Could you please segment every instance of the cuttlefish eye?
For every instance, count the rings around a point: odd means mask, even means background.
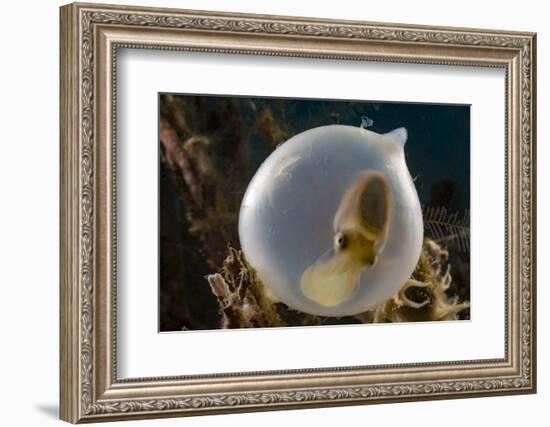
[[[346,249],[348,245],[348,236],[343,232],[337,232],[335,236],[335,250],[337,251]]]

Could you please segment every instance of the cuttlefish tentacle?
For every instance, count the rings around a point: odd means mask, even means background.
[[[360,274],[363,269],[374,265],[385,244],[387,239],[391,213],[391,193],[389,183],[382,173],[375,171],[370,171],[359,175],[344,195],[334,218],[334,247],[305,270],[301,277],[300,284],[303,294],[308,298],[324,306],[335,306],[346,300],[352,295],[358,284]]]

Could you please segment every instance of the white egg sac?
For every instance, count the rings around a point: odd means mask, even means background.
[[[360,127],[332,125],[310,129],[294,136],[277,148],[263,163],[249,184],[242,203],[239,216],[239,236],[244,255],[274,298],[299,311],[322,316],[344,316],[357,314],[389,300],[406,282],[415,268],[421,251],[423,236],[422,213],[417,193],[405,162],[404,147],[408,132],[400,128],[386,134],[379,134]]]

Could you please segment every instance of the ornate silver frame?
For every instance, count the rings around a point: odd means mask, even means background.
[[[61,78],[60,89],[61,181],[60,350],[61,418],[72,423],[82,422],[296,408],[527,393],[536,391],[535,288],[536,249],[535,120],[535,33],[431,27],[274,16],[236,14],[90,4],[73,4],[61,7]],[[506,338],[504,359],[283,371],[167,378],[116,379],[116,293],[115,172],[116,160],[114,156],[116,57],[118,47],[307,57],[493,67],[503,67],[506,72],[506,216]]]

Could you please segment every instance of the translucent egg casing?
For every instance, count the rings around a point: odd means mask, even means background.
[[[239,236],[244,255],[274,298],[299,311],[322,316],[344,316],[357,314],[389,299],[403,286],[413,271],[420,255],[423,237],[422,213],[417,193],[405,162],[404,145],[407,138],[406,129],[400,128],[385,134],[379,134],[360,127],[331,125],[311,129],[294,136],[277,148],[263,163],[250,182],[243,199],[239,216]],[[321,262],[334,247],[338,225],[334,220],[346,194],[362,174],[376,172],[384,178],[389,190],[391,206],[384,241],[373,265],[367,264],[361,267],[352,290],[332,303],[306,294],[303,284],[304,272]]]

